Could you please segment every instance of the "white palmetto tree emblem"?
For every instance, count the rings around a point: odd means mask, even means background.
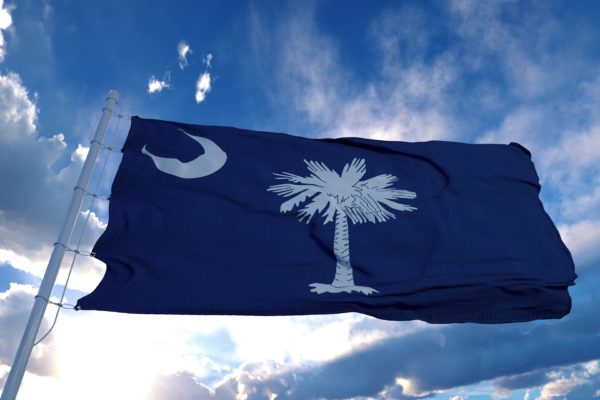
[[[270,186],[267,190],[290,199],[281,204],[280,211],[284,213],[291,211],[305,201],[311,201],[298,211],[299,220],[309,223],[315,214],[320,213],[324,218],[324,225],[335,220],[334,254],[336,259],[336,271],[334,281],[330,284],[316,283],[310,284],[311,291],[319,294],[327,292],[334,293],[357,291],[367,295],[378,291],[369,287],[355,285],[350,258],[348,219],[352,224],[385,222],[396,217],[389,209],[401,211],[415,211],[416,207],[395,202],[399,199],[413,199],[417,196],[415,192],[393,188],[392,185],[398,178],[388,174],[383,174],[361,181],[366,172],[365,160],[361,159],[354,159],[351,163],[345,165],[341,175],[327,167],[324,163],[304,160],[311,175],[303,177],[286,172],[274,174],[276,179],[290,182]]]

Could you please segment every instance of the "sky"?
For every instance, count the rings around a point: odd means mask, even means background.
[[[600,195],[600,2],[590,1],[268,1],[68,1],[0,0],[0,387],[3,386],[101,112],[108,89],[120,92],[120,102],[106,134],[109,145],[118,150],[125,139],[131,115],[209,125],[221,125],[285,133],[314,138],[349,136],[406,141],[447,140],[474,143],[521,143],[530,150],[542,184],[541,200],[575,259],[578,280],[570,290],[574,308],[564,319],[497,325],[458,324],[432,325],[420,321],[390,322],[355,314],[292,317],[154,316],[63,310],[52,333],[34,349],[18,399],[416,399],[600,399]],[[86,198],[71,242],[88,251],[107,224],[107,200]],[[81,255],[76,260],[64,301],[70,305],[97,285],[105,269],[102,263]],[[89,187],[106,196],[120,159],[119,151],[103,151]],[[67,253],[52,297],[59,300],[73,256]],[[51,326],[57,307],[49,305],[40,335]]]

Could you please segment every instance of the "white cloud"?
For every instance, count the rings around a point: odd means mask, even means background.
[[[179,67],[183,70],[188,65],[187,56],[187,55],[192,53],[192,51],[189,45],[185,41],[181,41],[178,45],[178,53]]]
[[[0,74],[0,158],[0,180],[3,186],[0,192],[0,261],[9,263],[14,267],[40,278],[43,274],[67,206],[88,150],[87,146],[79,145],[70,153],[63,133],[58,133],[50,137],[41,136],[36,139],[37,107],[17,73]],[[82,257],[78,264],[87,266],[74,276],[74,287],[80,289],[91,289],[105,268]],[[82,244],[87,251],[91,247],[91,243],[100,233],[99,229],[90,229]],[[59,274],[58,283],[63,282],[64,276]],[[64,167],[62,163],[69,160],[68,164]],[[55,168],[60,161],[61,167]]]
[[[93,230],[103,231],[107,226],[107,223],[104,222],[99,219],[95,212],[92,211],[88,209],[89,210],[81,211],[81,216],[88,220],[88,223],[91,223],[91,226]]]
[[[163,81],[158,79],[153,75],[149,78],[147,86],[147,90],[148,94],[152,94],[157,92],[159,93],[164,89],[166,89],[170,87],[170,74],[168,73],[163,77]]]
[[[0,263],[8,263],[12,266],[21,270],[29,273],[37,277],[42,277],[44,273],[51,250],[51,246],[46,246],[39,250],[31,250],[26,253],[17,252],[9,248],[0,248]],[[3,229],[0,233],[3,237],[7,233],[7,230]]]
[[[539,148],[543,148],[541,141],[543,140],[542,131],[544,127],[543,119],[547,118],[546,110],[539,108],[528,106],[521,106],[513,109],[505,115],[499,127],[486,132],[476,140],[479,143],[502,143],[507,144],[512,141],[520,143],[536,154]]]
[[[4,8],[4,0],[0,0],[0,62],[3,62],[6,55],[6,45],[3,32],[2,31],[10,28],[12,24],[12,18],[11,14],[12,8],[10,7]]]
[[[206,96],[211,90],[211,76],[209,72],[203,72],[199,77],[196,83],[196,88],[195,99],[197,103],[201,103],[205,100]]]
[[[538,168],[542,182],[556,192],[555,196],[558,198],[555,213],[559,213],[564,222],[572,224],[580,220],[589,219],[600,219],[600,161],[600,118],[595,115],[596,121],[590,125],[579,128],[573,128],[565,130],[560,138],[553,143],[541,146],[537,153],[538,163]]]
[[[581,220],[568,226],[563,224],[558,226],[562,239],[570,250],[578,266],[587,266],[593,260],[600,256],[600,220]]]
[[[595,360],[596,361],[592,361],[583,364],[583,369],[587,375],[594,375],[599,373],[600,371],[600,362]]]
[[[89,151],[89,147],[78,144],[76,150],[72,153],[71,157],[71,161],[75,161],[77,160],[82,163],[84,162],[87,157]],[[63,139],[64,141],[64,137],[63,135]]]
[[[277,29],[270,37],[264,34],[266,22],[262,22],[260,16],[252,15],[250,36],[254,58],[261,67],[260,73],[265,74],[262,80],[269,83],[275,75],[276,82],[274,102],[302,115],[302,120],[308,121],[312,126],[305,123],[292,129],[300,128],[302,133],[312,136],[357,136],[388,140],[423,140],[449,138],[454,136],[457,129],[451,110],[455,102],[450,87],[456,79],[454,54],[445,52],[427,60],[420,55],[426,53],[421,49],[429,44],[429,20],[408,26],[404,23],[420,13],[406,7],[399,10],[385,12],[371,23],[369,32],[376,54],[371,62],[380,68],[373,76],[363,76],[353,73],[340,58],[338,45],[332,38],[320,31],[311,6],[295,10]],[[409,63],[392,48],[414,46],[413,54],[420,57]],[[271,59],[273,54],[278,54],[273,66],[269,66],[264,60]],[[421,38],[416,45],[415,38]]]
[[[203,63],[207,66],[205,67],[210,68],[211,66],[212,61],[213,57],[212,53],[208,53],[203,60]]]
[[[597,124],[592,126],[579,132],[575,131],[566,131],[559,142],[542,153],[541,159],[542,165],[548,170],[547,177],[555,182],[559,182],[563,180],[570,181],[575,180],[580,181],[582,172],[590,168],[594,168],[600,174],[600,120]]]
[[[497,63],[509,84],[507,88],[511,94],[521,99],[531,99],[539,97],[556,88],[564,81],[564,73],[570,66],[564,62],[564,53],[555,51],[555,42],[563,33],[550,7],[536,7],[534,12],[529,11],[526,5],[516,2],[487,2],[462,0],[448,3],[452,23],[456,32],[463,40],[465,50],[464,59],[471,68],[478,70],[486,69],[490,63]],[[507,15],[520,20],[518,24],[508,22]]]
[[[588,382],[584,379],[575,375],[565,378],[559,378],[543,386],[540,394],[537,398],[537,400],[549,400],[558,398],[562,398],[574,389],[579,386]]]
[[[595,380],[596,375],[600,373],[599,361],[591,361],[589,362],[566,368],[562,371],[555,371],[548,373],[549,382],[542,386],[540,394],[535,400],[547,400],[569,398],[569,394],[581,386],[589,384]],[[577,396],[572,397],[576,398]]]
[[[211,67],[212,63],[213,56],[210,52],[204,57],[203,62],[206,65],[205,70],[199,77],[196,83],[195,99],[198,104],[204,101],[207,94],[211,91],[212,87],[212,77],[209,71]]]
[[[365,318],[357,315],[349,319],[342,316],[275,317],[187,316],[157,316],[94,312],[79,312],[65,311],[51,336],[54,350],[55,368],[61,374],[45,386],[48,398],[79,399],[85,392],[85,397],[91,399],[122,398],[138,399],[153,398],[161,399],[194,397],[223,399],[245,398],[268,398],[268,393],[283,393],[286,388],[280,383],[264,382],[285,376],[287,372],[296,368],[307,368],[321,360],[348,353],[352,348],[348,333],[353,323]],[[23,393],[30,393],[36,390],[37,381],[27,379],[24,383]],[[292,342],[299,345],[290,347]],[[111,385],[102,384],[109,381]]]
[[[4,75],[0,75],[0,124],[3,128],[0,132],[0,141],[6,141],[13,142],[32,135],[35,133],[38,110],[36,105],[30,98],[28,91],[23,85],[19,75],[13,72]]]
[[[30,286],[11,283],[9,289],[4,292],[0,292],[0,326],[2,326],[2,335],[0,335],[0,364],[8,365],[12,363],[15,353],[32,306],[36,290]],[[52,357],[52,353],[55,349],[55,344],[51,337],[34,348],[29,363],[28,371],[41,375],[56,375],[56,360]],[[39,331],[43,332],[50,326],[45,318]]]

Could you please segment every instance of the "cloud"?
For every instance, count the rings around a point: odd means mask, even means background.
[[[210,68],[212,63],[213,56],[212,53],[208,53],[203,60],[203,63],[207,66],[205,67]]]
[[[5,75],[0,75],[0,134],[0,177],[3,187],[0,191],[0,262],[8,262],[15,268],[28,272],[38,277],[42,276],[72,193],[73,186],[75,185],[88,150],[87,146],[79,145],[71,151],[62,132],[48,137],[43,136],[37,137],[37,105],[17,74],[12,72]],[[89,270],[89,277],[95,277],[103,270],[97,265]],[[88,249],[91,244],[86,240],[83,245]],[[100,234],[97,230],[92,234]],[[88,282],[84,287],[89,288]],[[91,199],[86,198],[86,203]]]
[[[399,337],[384,339],[323,364],[294,368],[268,367],[265,374],[243,381],[244,393],[248,395],[255,393],[276,393],[282,399],[377,397],[393,391],[408,397],[419,397],[496,378],[496,387],[511,389],[522,386],[526,383],[536,384],[549,382],[530,372],[577,363],[583,363],[600,358],[600,324],[590,324],[596,314],[597,300],[577,305],[569,316],[559,321],[543,322],[533,324],[491,325],[459,324],[424,330]],[[499,379],[526,373],[517,382],[516,378]],[[586,371],[595,370],[594,363],[586,365]],[[242,374],[230,377],[240,383]],[[229,381],[228,386],[236,386]]]
[[[172,375],[159,377],[153,382],[151,391],[154,399],[160,400],[167,399],[194,399],[235,400],[239,399],[254,400],[285,398],[285,394],[276,396],[281,393],[285,393],[287,382],[270,382],[264,385],[256,385],[255,382],[265,380],[274,375],[280,374],[284,369],[284,365],[274,362],[270,362],[245,364],[229,375],[215,386],[210,387],[202,383],[192,374],[188,372],[180,372]]]
[[[13,72],[4,75],[0,75],[0,121],[4,128],[0,134],[0,140],[4,142],[12,142],[21,141],[28,137],[30,137],[36,132],[36,126],[38,110],[35,102],[30,99],[28,91],[23,85],[19,75]]]
[[[590,220],[582,219],[575,223],[571,224],[562,224],[558,226],[562,239],[570,250],[578,267],[584,267],[591,266],[600,259],[600,249],[598,245],[600,242],[600,220]]]
[[[169,376],[162,376],[153,381],[150,391],[154,400],[163,400],[180,399],[184,400],[203,399],[207,399],[214,398],[214,392],[207,386],[197,382],[192,374],[188,372],[182,372]]]
[[[170,88],[170,74],[167,72],[163,78],[163,80],[159,80],[153,75],[149,78],[147,86],[147,90],[148,94],[152,94],[157,92],[160,93],[164,89]]]
[[[10,28],[12,24],[12,19],[11,12],[13,8],[9,6],[5,8],[4,4],[4,0],[0,0],[0,62],[4,61],[6,54],[6,45],[3,32],[2,31]]]
[[[600,162],[600,116],[593,114],[597,120],[587,126],[566,128],[560,138],[553,144],[539,150],[539,154],[541,174],[543,181],[555,188],[555,194],[560,201],[556,211],[564,220],[573,223],[582,219],[600,219]]]
[[[550,381],[543,385],[540,394],[535,400],[549,400],[563,398],[576,390],[576,389],[594,382],[599,383],[598,374],[600,370],[598,366],[598,361],[592,361],[575,368],[569,368],[570,372],[567,376],[563,371],[552,372],[548,374]],[[574,396],[571,398],[582,398],[584,397]]]
[[[185,69],[186,66],[187,68],[188,63],[187,59],[187,55],[192,53],[192,51],[189,45],[185,41],[181,41],[178,45],[178,54],[179,66],[181,70]]]
[[[203,72],[199,77],[196,83],[196,88],[195,99],[198,104],[204,101],[206,97],[207,93],[211,91],[212,86],[211,85],[211,76],[209,72]]]
[[[515,390],[540,386],[548,382],[548,369],[540,369],[531,371],[521,374],[504,376],[493,380],[494,386],[501,392],[509,392]]]
[[[258,73],[265,75],[260,81],[265,83],[263,89],[271,90],[274,104],[285,104],[285,113],[297,113],[302,117],[288,119],[304,121],[302,126],[292,126],[307,136],[357,136],[388,140],[420,140],[449,138],[455,135],[457,125],[453,115],[454,105],[452,88],[456,78],[455,56],[450,50],[428,58],[424,56],[435,39],[430,32],[434,23],[419,9],[406,6],[383,12],[369,24],[369,40],[375,53],[367,63],[375,69],[368,74],[351,70],[341,57],[339,44],[331,37],[320,30],[316,20],[314,7],[293,8],[269,36],[266,22],[255,11],[249,20],[251,55],[259,67]],[[397,52],[397,48],[409,48],[406,52]],[[271,66],[266,60],[272,60]]]
[[[563,38],[565,29],[570,29],[559,22],[551,4],[541,7],[535,7],[532,3],[509,2],[487,2],[464,0],[448,2],[448,10],[451,22],[456,34],[461,37],[464,51],[464,59],[470,69],[488,72],[492,68],[498,68],[506,80],[508,93],[518,99],[527,100],[540,97],[556,90],[565,82],[565,77],[574,69],[566,62],[565,52],[574,57],[572,47]],[[518,18],[519,23],[514,23],[514,18]]]
[[[265,354],[232,370],[222,370],[213,375],[205,368],[181,370],[171,374],[158,376],[153,382],[152,390],[164,397],[192,398],[197,397],[219,400],[248,399],[334,399],[351,398],[404,399],[430,397],[457,388],[453,395],[467,398],[469,384],[492,380],[496,396],[507,396],[516,390],[539,388],[548,396],[558,393],[589,393],[600,381],[599,367],[596,359],[600,358],[600,323],[592,323],[597,307],[597,299],[576,306],[571,314],[562,320],[523,324],[495,325],[460,324],[441,326],[415,323],[413,327],[394,336],[381,337],[352,347],[334,357],[325,357],[319,362],[313,357],[274,360],[271,355]],[[247,324],[242,330],[229,325],[229,333],[217,330],[199,338],[200,348],[215,349],[215,353],[231,353],[232,343],[243,344],[237,340],[246,334],[251,337],[233,353],[243,360],[249,360],[248,348],[258,344],[257,353],[263,348],[252,331],[258,324],[263,332],[296,332],[296,330],[279,324],[263,326],[258,322]],[[357,318],[347,331],[362,336],[370,321],[385,328],[386,323],[397,326],[397,322],[379,321],[368,318]],[[352,342],[353,338],[337,332],[320,347],[324,349],[337,338]],[[322,316],[317,330],[327,331],[330,317]],[[320,342],[324,337],[309,330],[313,336],[305,339],[313,345]],[[299,354],[304,352],[301,342],[290,336],[285,342],[300,343]],[[300,318],[279,318],[279,322],[296,320],[301,324]],[[578,397],[574,394],[572,398],[591,398],[588,394]],[[269,323],[270,319],[261,318],[260,322]],[[265,338],[265,343],[271,342],[273,338]],[[271,348],[267,343],[263,349]]]
[[[562,236],[573,254],[578,267],[592,265],[598,254],[593,242],[598,240],[597,224],[600,219],[600,165],[597,161],[600,155],[600,117],[597,112],[600,101],[600,76],[593,60],[586,53],[586,37],[590,34],[568,22],[568,18],[557,18],[555,5],[548,3],[542,8],[525,2],[494,2],[456,1],[449,4],[449,12],[457,32],[462,39],[463,53],[467,68],[479,73],[502,78],[486,81],[495,88],[498,107],[490,113],[476,115],[484,120],[497,120],[491,124],[488,122],[483,132],[475,138],[480,143],[507,143],[515,140],[530,149],[542,184],[541,196],[547,211],[559,227]],[[568,36],[577,37],[578,46],[573,46],[564,40]],[[514,23],[512,17],[518,17],[519,23]]]
[[[12,283],[7,291],[0,293],[0,326],[2,326],[2,335],[0,335],[0,364],[9,365],[12,363],[32,306],[34,297],[36,291],[32,286],[16,284]],[[28,371],[40,375],[52,375],[56,374],[56,362],[53,356],[55,349],[55,345],[51,336],[34,348],[28,366]],[[44,319],[39,332],[45,332],[49,326],[47,319]]]
[[[209,71],[211,67],[213,57],[212,53],[208,53],[203,59],[203,63],[205,64],[205,70],[199,77],[196,83],[195,99],[198,104],[204,101],[207,94],[211,91],[212,87],[212,79],[211,75]]]
[[[287,385],[291,387],[294,379],[285,375],[302,366],[315,365],[347,353],[355,346],[361,346],[360,340],[356,341],[348,334],[353,324],[367,317],[356,315],[332,315],[297,317],[157,316],[94,312],[77,312],[64,310],[51,336],[53,343],[53,357],[60,375],[43,384],[30,378],[26,379],[22,391],[24,398],[40,398],[33,391],[45,391],[48,398],[79,399],[85,394],[86,399],[126,398],[131,399],[162,398],[196,398],[237,400],[247,394],[248,399],[265,399],[271,393],[285,393]],[[290,382],[267,382],[268,386],[260,386],[255,380],[268,380],[276,375]],[[101,382],[112,382],[108,386]]]

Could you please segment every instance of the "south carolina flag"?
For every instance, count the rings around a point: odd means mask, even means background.
[[[134,117],[123,151],[123,158],[112,187],[108,227],[92,250],[108,267],[97,289],[77,302],[78,309],[139,313],[182,314],[287,315],[358,312],[389,320],[422,320],[434,323],[464,322],[499,323],[563,317],[572,306],[567,288],[575,282],[573,260],[539,199],[540,184],[528,150],[517,144],[504,145],[470,144],[435,141],[420,143],[390,142],[353,138],[315,140],[287,135],[222,127],[193,125]]]

